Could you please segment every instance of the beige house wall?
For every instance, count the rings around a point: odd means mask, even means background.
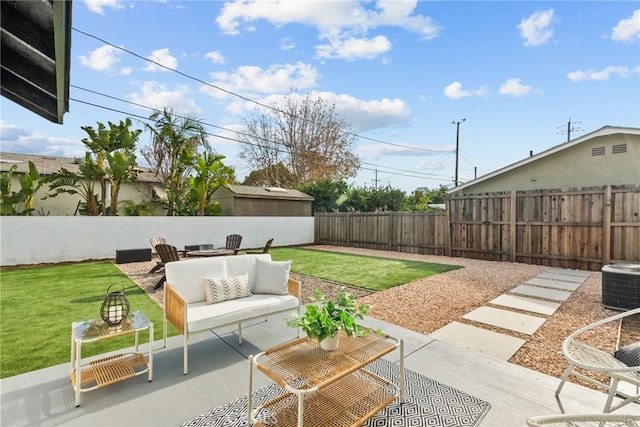
[[[79,202],[84,200],[80,196],[72,194],[61,194],[55,197],[44,199],[50,191],[47,187],[42,187],[36,194],[34,202],[34,211],[31,215],[68,216],[73,216],[76,212]],[[131,200],[135,203],[152,200],[152,194],[151,185],[147,182],[132,182],[123,184],[122,183],[118,198],[119,202],[126,200]],[[18,178],[19,174],[13,173],[11,180],[11,189],[16,192],[20,190],[20,184]],[[95,188],[95,193],[100,194],[100,185],[96,181]],[[124,210],[119,207],[119,214],[123,216]],[[110,199],[108,195],[107,204]]]
[[[527,190],[561,188],[575,188],[608,185],[640,184],[640,135],[619,133],[610,135],[600,136],[554,153],[482,181],[465,186],[463,192],[467,194],[516,190]],[[626,153],[613,153],[613,147],[626,143]],[[593,149],[605,151],[603,155],[593,155]]]

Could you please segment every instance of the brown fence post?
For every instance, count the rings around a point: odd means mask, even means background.
[[[452,229],[451,220],[452,203],[450,197],[445,198],[446,206],[445,204],[446,214],[446,226],[444,239],[445,241],[445,252],[446,256],[451,257],[452,255],[452,244],[451,227]]]
[[[602,235],[602,258],[603,266],[610,263],[611,249],[611,225],[612,203],[612,196],[611,185],[605,185],[604,188],[603,214]]]
[[[516,207],[517,205],[516,200],[517,194],[516,190],[511,190],[510,203],[510,260],[512,262],[516,262],[517,235],[517,216]]]

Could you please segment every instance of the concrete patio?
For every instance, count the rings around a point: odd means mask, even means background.
[[[296,336],[295,330],[286,327],[278,316],[243,326],[243,344],[239,345],[235,329],[228,328],[194,336],[189,347],[189,375],[182,375],[182,337],[172,337],[164,349],[161,341],[154,341],[154,375],[151,384],[145,375],[83,394],[81,406],[76,408],[69,378],[70,367],[68,363],[1,380],[1,426],[176,426],[212,408],[228,402],[248,392],[248,356]],[[433,338],[369,318],[366,323],[405,341],[405,367],[490,402],[491,407],[481,426],[523,426],[527,417],[565,413],[573,414],[600,413],[607,398],[603,393],[570,383],[566,385],[559,399],[553,395],[559,379],[470,350],[466,350]],[[258,373],[254,378],[254,389],[270,383],[266,377]],[[619,412],[640,414],[640,405],[629,405]],[[394,362],[400,358],[397,351],[386,357]],[[148,348],[144,343],[140,349],[146,353]],[[141,342],[147,338],[143,333]]]

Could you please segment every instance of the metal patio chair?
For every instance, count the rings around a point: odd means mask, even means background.
[[[618,326],[618,342],[619,338],[621,323],[624,318],[640,313],[640,307],[607,318],[591,324],[579,329],[565,339],[562,348],[563,357],[570,363],[563,375],[560,383],[555,393],[557,397],[562,389],[564,384],[569,376],[573,375],[600,387],[608,391],[608,397],[603,412],[608,413],[633,402],[640,403],[640,366],[629,366],[614,356],[614,354],[597,349],[578,340],[579,336],[590,330],[611,322],[620,322]],[[605,384],[575,370],[576,367],[594,373],[610,377],[610,385]],[[619,390],[619,383],[629,383],[635,387],[635,395],[629,395]],[[616,395],[624,399],[616,405],[612,405],[613,400]]]

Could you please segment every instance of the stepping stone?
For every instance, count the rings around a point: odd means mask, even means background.
[[[586,280],[586,278],[579,276],[566,275],[547,272],[544,272],[536,277],[540,278],[563,281],[565,282],[582,283]]]
[[[581,277],[585,279],[589,277],[592,273],[591,271],[587,271],[571,269],[551,268],[543,273],[559,274],[561,275],[577,277]]]
[[[571,292],[547,288],[543,288],[538,286],[520,285],[515,288],[509,292],[541,298],[549,299],[557,301],[565,301],[571,296]]]
[[[456,322],[452,322],[430,334],[431,337],[465,349],[477,351],[501,360],[508,361],[526,341],[524,340],[477,327]]]
[[[564,282],[556,280],[548,279],[537,277],[530,279],[525,283],[532,285],[542,286],[564,290],[569,291],[573,291],[577,289],[582,283],[576,283]]]
[[[507,294],[503,294],[491,301],[490,303],[516,309],[547,315],[552,315],[562,304],[553,302]]]
[[[538,317],[490,307],[478,307],[478,308],[463,316],[464,319],[471,320],[502,328],[511,330],[522,333],[531,335],[545,322],[546,318],[542,318]]]

